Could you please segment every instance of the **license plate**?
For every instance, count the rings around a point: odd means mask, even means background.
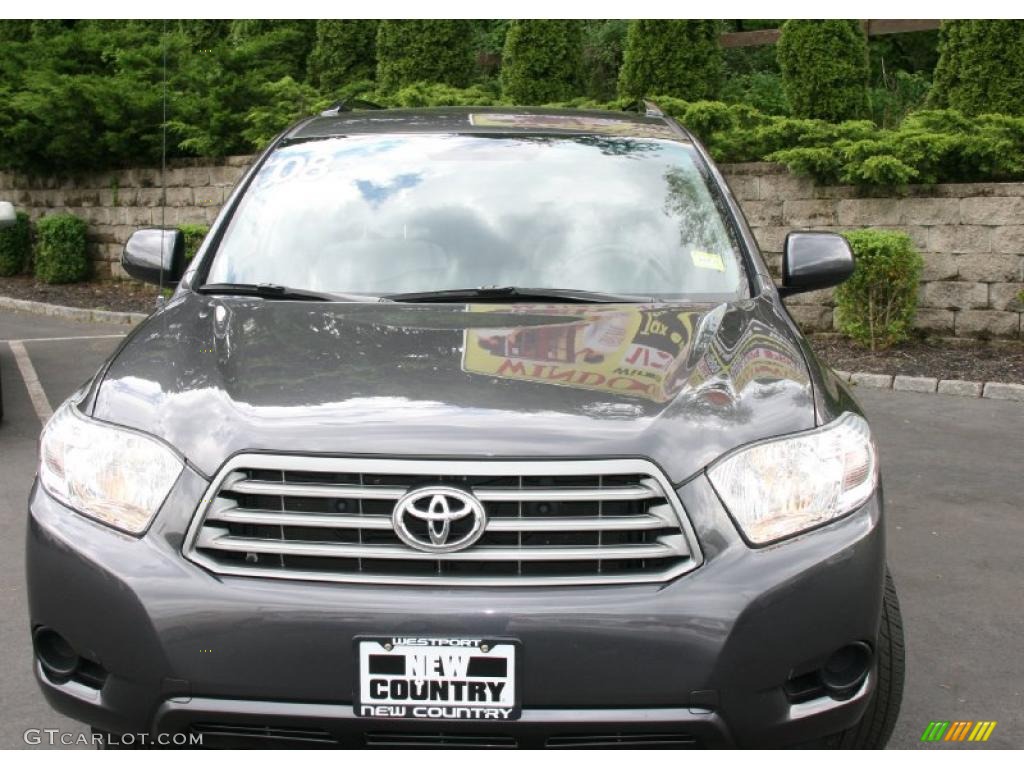
[[[355,702],[356,713],[362,717],[411,718],[447,720],[514,720],[520,715],[517,685],[517,642],[512,640],[475,638],[367,637],[358,637],[356,641],[358,668]]]

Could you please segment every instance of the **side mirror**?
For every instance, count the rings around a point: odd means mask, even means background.
[[[854,271],[854,261],[852,252],[846,239],[838,234],[823,232],[792,232],[787,235],[784,246],[782,273],[782,285],[779,291],[781,297],[799,293],[834,286],[844,282]]]
[[[0,229],[2,229],[13,226],[17,220],[14,206],[9,202],[0,202]]]
[[[122,266],[129,275],[137,279],[154,284],[160,284],[162,270],[162,280],[165,285],[172,286],[177,284],[185,270],[185,243],[184,236],[179,230],[163,229],[142,229],[133,233],[125,247],[122,256]]]

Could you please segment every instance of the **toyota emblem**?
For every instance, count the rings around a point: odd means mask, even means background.
[[[453,487],[425,487],[411,491],[398,500],[394,508],[392,519],[394,529],[399,538],[407,545],[421,551],[435,553],[449,553],[464,549],[475,543],[484,532],[487,520],[485,511],[480,501],[470,493]]]

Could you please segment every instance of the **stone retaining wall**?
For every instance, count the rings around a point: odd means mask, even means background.
[[[908,233],[924,257],[924,269],[916,325],[936,336],[1021,338],[1023,305],[1019,297],[1024,288],[1024,183],[948,184],[910,187],[902,197],[881,196],[846,186],[822,187],[807,179],[792,176],[781,167],[763,163],[729,165],[723,168],[772,270],[778,274],[784,237],[791,229],[808,228],[840,231],[864,227],[901,230]],[[808,330],[832,330],[833,326],[832,290],[797,295],[786,301],[796,319]]]
[[[1024,289],[1024,183],[980,184],[946,184],[908,188],[904,196],[887,196],[850,187],[822,187],[768,163],[728,165],[723,168],[773,271],[778,272],[784,235],[792,229],[807,228],[835,230],[868,227],[906,230],[923,254],[925,265],[917,321],[918,327],[938,336],[1021,338],[1023,306],[1019,296]],[[33,217],[64,210],[86,219],[90,225],[90,248],[99,272],[120,275],[118,260],[124,243],[135,228],[161,224],[159,169],[135,169],[87,175],[76,179],[35,179],[0,172],[0,199],[10,200]],[[213,165],[203,161],[175,161],[168,170],[166,224],[210,223],[252,158],[233,156]],[[787,301],[795,318],[808,330],[824,331],[833,329],[831,290],[796,296]]]

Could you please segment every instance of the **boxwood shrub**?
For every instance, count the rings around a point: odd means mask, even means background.
[[[27,214],[19,211],[15,225],[4,229],[0,229],[0,276],[11,276],[21,274],[28,264],[31,253],[31,236],[30,221]]]
[[[874,350],[890,346],[908,337],[916,312],[919,281],[923,267],[923,260],[912,244],[911,238],[904,232],[862,229],[844,232],[854,253],[855,269],[851,277],[836,289],[837,326],[842,333]]]
[[[35,256],[35,272],[37,279],[47,283],[65,283],[82,281],[89,276],[90,264],[87,252],[87,225],[84,220],[69,214],[60,214],[41,218],[36,225],[37,234]]]

